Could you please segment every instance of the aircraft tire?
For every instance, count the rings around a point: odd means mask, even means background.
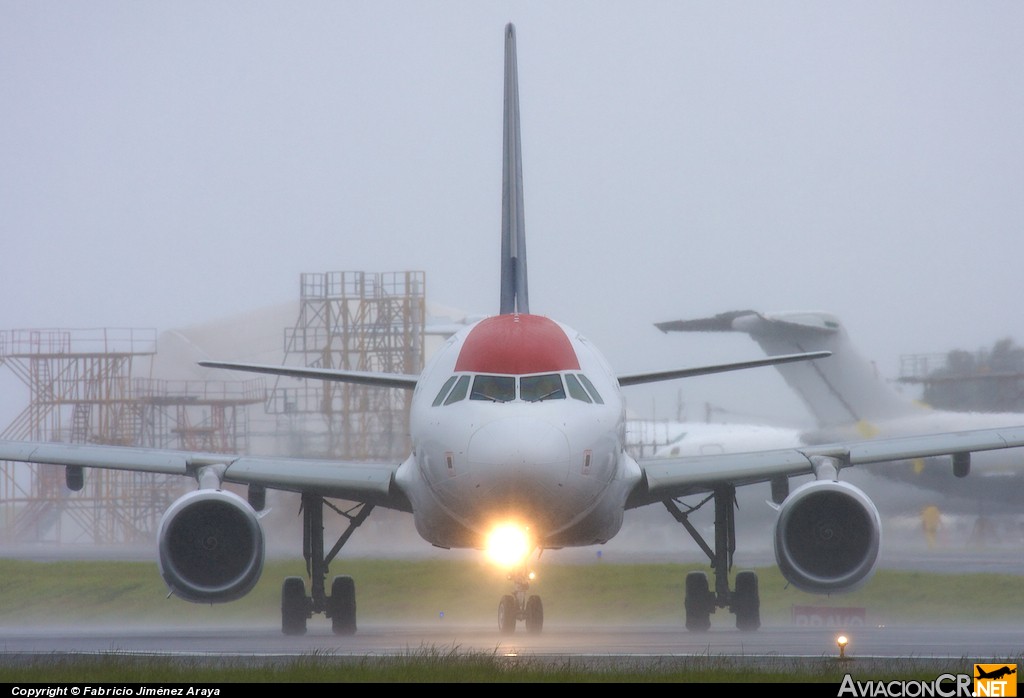
[[[335,577],[332,582],[331,596],[328,601],[330,612],[333,633],[337,635],[354,635],[357,627],[356,620],[356,603],[354,579],[350,576],[345,575]]]
[[[515,630],[517,618],[517,604],[515,598],[511,595],[505,595],[500,599],[498,610],[498,621],[499,631],[503,634],[513,634]]]
[[[757,575],[754,571],[740,571],[736,577],[732,609],[736,618],[736,627],[742,631],[754,631],[760,627],[759,595]]]
[[[304,580],[300,577],[287,577],[284,581],[282,587],[281,605],[282,619],[282,632],[286,635],[304,635],[306,631],[306,623],[308,616],[309,601],[305,594]]]
[[[525,611],[525,626],[528,633],[535,634],[539,634],[543,627],[543,606],[540,597],[536,595],[531,595],[527,601]]]
[[[706,574],[700,570],[687,573],[685,587],[685,625],[688,630],[698,632],[707,631],[711,626],[710,618],[712,606],[712,599]]]

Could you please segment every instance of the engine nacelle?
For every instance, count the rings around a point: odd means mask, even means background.
[[[254,510],[245,499],[229,491],[202,489],[183,495],[170,506],[161,519],[158,536],[160,573],[173,594],[186,600],[199,603],[212,603],[233,601],[247,594],[257,582],[262,572],[265,548],[263,532]]]
[[[774,536],[776,561],[784,577],[798,589],[814,593],[852,591],[867,580],[874,569],[880,546],[881,522],[878,510],[864,492],[849,483],[829,480],[816,480],[798,487],[785,500],[780,508]]]

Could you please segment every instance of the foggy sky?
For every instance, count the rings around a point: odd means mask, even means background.
[[[767,311],[821,308],[839,315],[861,352],[894,378],[900,354],[983,348],[1006,336],[1024,343],[1019,256],[1024,195],[1024,5],[1018,2],[381,2],[0,2],[0,299],[0,328],[186,327],[295,299],[300,272],[424,270],[428,300],[481,315],[498,312],[503,27],[517,24],[531,311],[564,321],[595,341],[621,373],[760,357],[759,347],[743,335],[663,335],[652,323],[745,308]],[[793,411],[794,398],[770,368],[732,375],[626,389],[633,408],[672,417],[680,393],[694,419],[702,400],[753,410]]]

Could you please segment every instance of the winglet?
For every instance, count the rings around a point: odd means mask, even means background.
[[[503,165],[501,276],[500,314],[529,313],[525,237],[522,162],[520,139],[518,81],[515,27],[510,22],[505,29],[504,120]]]

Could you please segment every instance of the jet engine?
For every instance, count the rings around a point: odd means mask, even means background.
[[[212,603],[233,601],[247,594],[254,586],[261,575],[264,559],[264,535],[254,510],[245,499],[229,491],[210,489],[201,489],[182,496],[170,506],[161,519],[158,536],[160,572],[169,589],[177,596],[192,602]]]
[[[815,480],[798,487],[781,504],[775,530],[774,543],[777,563],[784,577],[797,588],[812,593],[851,591],[867,580],[874,568],[880,546],[881,524],[878,510],[864,492],[849,483],[831,480]]]

